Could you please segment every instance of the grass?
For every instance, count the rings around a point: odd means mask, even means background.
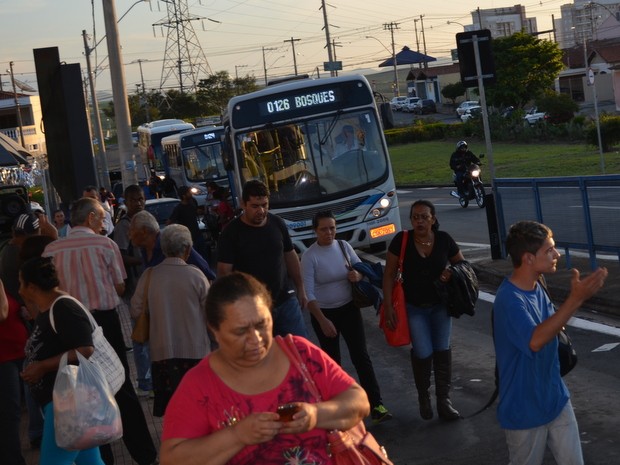
[[[600,156],[596,148],[582,144],[527,144],[493,143],[493,161],[496,178],[570,176],[601,175]],[[452,172],[449,167],[450,156],[454,150],[455,141],[434,141],[391,146],[389,148],[396,185],[448,185],[452,183]],[[620,154],[616,151],[604,153],[605,174],[620,174]],[[470,142],[469,147],[475,154],[486,153],[485,142]],[[488,156],[483,159],[483,181],[490,182],[489,161]]]

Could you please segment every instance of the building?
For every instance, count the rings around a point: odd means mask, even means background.
[[[605,39],[620,36],[620,3],[616,0],[601,0],[594,2],[583,0],[576,0],[571,4],[561,5],[561,18],[554,20],[554,26],[558,43],[561,49],[568,49],[589,40]]]
[[[527,18],[524,6],[518,4],[511,7],[496,8],[488,9],[478,9],[471,12],[473,26],[464,28],[467,30],[473,30],[486,29],[490,30],[492,38],[504,37],[508,37],[518,32],[524,32],[530,34],[536,34],[538,31],[536,18]]]
[[[39,95],[28,95],[21,93],[16,93],[0,90],[0,131],[22,145],[17,108],[21,117],[21,122],[24,141],[23,146],[34,156],[46,154],[46,149],[45,136],[42,129],[42,113]],[[18,105],[15,103],[16,98]]]

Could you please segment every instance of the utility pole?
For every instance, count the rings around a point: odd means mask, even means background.
[[[105,144],[96,94],[94,80],[94,76],[90,59],[90,55],[94,49],[89,47],[86,30],[83,30],[82,33],[85,51],[85,55],[87,67],[88,79],[91,97],[91,104],[93,112],[93,122],[95,135],[98,140],[98,150],[96,156],[99,179],[99,185],[110,189],[110,181],[107,161],[107,157]]]
[[[421,28],[421,32],[423,41],[424,52],[423,52],[425,56],[427,55],[427,51],[425,37],[425,33],[424,29],[423,20],[424,15],[420,15]],[[424,62],[424,68],[426,69],[428,66],[426,59]]]
[[[417,28],[417,23],[418,19],[414,19],[414,28],[416,44],[416,50],[419,54],[420,51],[419,40]]]
[[[146,89],[144,79],[142,66],[142,62],[147,61],[149,60],[146,60],[138,59],[137,61],[139,65],[142,89],[142,97],[145,109],[145,115],[147,124],[149,121],[150,123],[150,116],[148,100],[146,94]]]
[[[328,53],[328,59],[331,64],[335,60],[334,56],[335,52],[335,48],[332,54],[330,34],[326,8],[326,4],[325,0],[321,0],[321,7],[323,11],[324,27],[326,39],[326,46]],[[334,70],[330,70],[330,76],[333,77],[338,73]]]
[[[116,120],[120,166],[122,177],[123,187],[138,183],[136,168],[136,163],[133,153],[133,143],[131,135],[131,123],[126,90],[124,72],[118,33],[115,4],[113,0],[102,0],[111,80],[113,93],[113,98]]]
[[[297,77],[298,73],[295,48],[295,42],[302,40],[300,39],[296,39],[292,37],[288,40],[284,40],[283,42],[290,42],[292,46],[293,59],[294,67],[294,75]]]
[[[17,94],[13,68],[14,62],[10,60],[9,66],[10,64],[10,74],[12,85],[14,100],[15,105],[17,114],[17,118],[19,129],[21,145],[25,148],[25,142],[23,132],[23,123],[22,119],[21,110]]]
[[[391,35],[392,55],[393,64],[394,80],[394,96],[398,97],[400,95],[399,90],[399,84],[397,68],[397,63],[395,50],[394,33],[394,29],[399,29],[398,23],[391,22],[383,24],[384,30],[390,30]]]
[[[265,48],[263,45],[262,50],[263,66],[264,74],[265,86],[269,85],[268,84],[267,75],[267,67],[266,62],[265,51],[271,51],[278,50],[275,48]]]
[[[336,47],[341,47],[340,43],[335,41],[335,40],[336,39],[332,40],[333,54],[333,60],[336,61],[337,61],[336,52]],[[331,75],[334,76],[332,75],[338,76],[338,71],[336,70],[334,71],[333,71]]]

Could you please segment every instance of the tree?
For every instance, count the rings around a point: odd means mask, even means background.
[[[496,84],[485,88],[488,104],[501,108],[512,105],[521,108],[529,102],[542,96],[547,89],[551,89],[555,80],[563,67],[562,58],[562,53],[557,44],[550,41],[539,39],[524,33],[517,33],[509,37],[493,39],[492,48],[496,71]]]
[[[442,96],[452,101],[452,105],[455,106],[456,104],[456,99],[461,96],[465,94],[466,89],[462,82],[458,81],[459,82],[445,85],[441,91]]]
[[[214,114],[220,114],[226,107],[229,101],[233,96],[250,92],[257,90],[256,79],[252,76],[247,76],[232,80],[227,71],[219,71],[205,79],[201,80],[198,86],[197,98],[205,115]]]

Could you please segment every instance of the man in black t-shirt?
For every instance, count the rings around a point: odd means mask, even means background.
[[[300,309],[308,304],[301,275],[300,264],[285,223],[282,219],[268,212],[269,194],[267,186],[262,182],[254,180],[246,183],[243,188],[242,201],[243,214],[230,222],[222,232],[218,241],[218,249],[217,278],[222,277],[234,271],[241,271],[252,275],[263,282],[272,294],[273,303],[274,335],[292,334],[309,337]],[[289,276],[296,287],[297,297],[289,285]]]

